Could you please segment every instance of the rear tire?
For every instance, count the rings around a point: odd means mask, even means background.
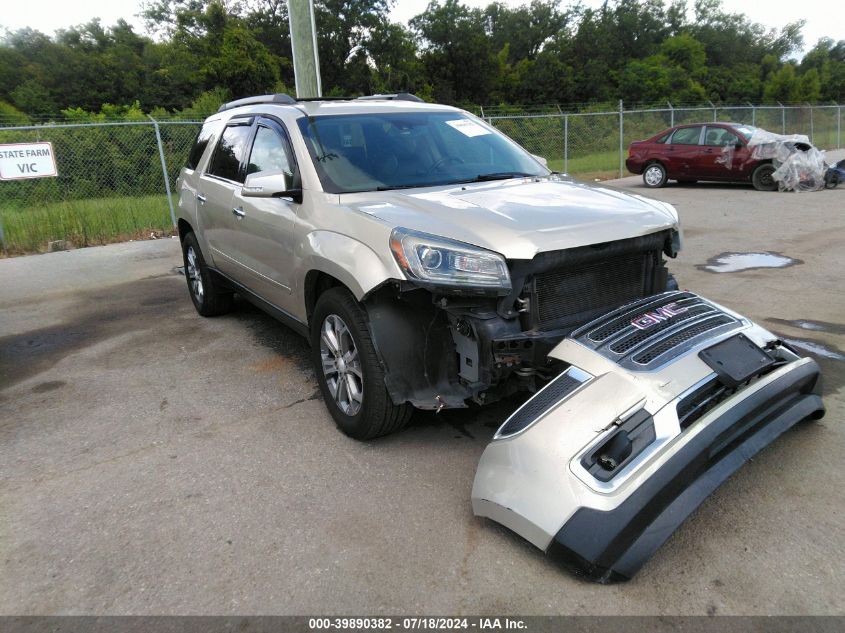
[[[233,305],[233,292],[222,287],[214,277],[204,261],[197,239],[193,232],[188,232],[182,241],[184,269],[190,296],[195,308],[200,315],[206,317],[218,316],[230,312]]]
[[[668,179],[667,173],[665,168],[661,163],[655,162],[646,166],[643,172],[643,181],[646,187],[653,188],[659,188],[665,186]]]
[[[773,191],[777,190],[777,183],[772,176],[776,168],[771,164],[764,164],[757,167],[752,174],[752,185],[759,191]]]
[[[407,425],[413,411],[409,404],[395,405],[385,387],[384,373],[377,356],[363,308],[345,288],[334,287],[321,294],[315,306],[311,327],[311,352],[318,384],[327,407],[338,428],[347,435],[357,440],[367,440],[395,432]]]

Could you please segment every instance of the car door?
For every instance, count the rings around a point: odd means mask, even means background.
[[[199,179],[196,196],[198,221],[211,251],[206,255],[211,257],[214,266],[222,272],[238,280],[243,274],[237,262],[238,238],[239,226],[237,217],[233,212],[233,198],[235,193],[242,185],[244,177],[243,165],[248,148],[252,130],[253,117],[232,119],[226,126],[204,172]]]
[[[741,138],[732,130],[726,126],[716,125],[707,125],[705,131],[700,162],[701,178],[705,179],[726,180],[735,180],[743,177],[742,168],[748,157],[748,150]]]
[[[293,231],[298,205],[290,199],[278,197],[268,198],[244,197],[240,188],[234,194],[232,205],[237,217],[238,237],[236,258],[250,280],[245,284],[264,299],[285,310],[292,310],[293,260]],[[246,164],[246,174],[286,173],[293,179],[296,173],[296,164],[287,132],[279,122],[263,118],[258,121]]]
[[[666,148],[666,165],[669,178],[697,178],[696,162],[701,148],[699,144],[703,130],[703,126],[690,126],[677,128],[672,135]]]

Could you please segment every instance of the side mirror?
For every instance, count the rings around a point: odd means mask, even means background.
[[[543,166],[547,168],[548,168],[548,162],[546,158],[537,155],[531,154],[532,157],[536,160]]]
[[[293,178],[290,174],[282,172],[268,172],[259,172],[247,175],[241,194],[244,197],[269,198],[289,198],[298,203],[302,203],[302,189],[294,187]]]

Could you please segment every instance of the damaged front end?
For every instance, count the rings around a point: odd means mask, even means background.
[[[486,404],[519,391],[533,391],[559,373],[566,364],[549,352],[576,328],[618,305],[659,294],[672,285],[663,255],[674,257],[679,247],[679,234],[671,229],[628,239],[537,254],[533,259],[507,261],[507,283],[463,287],[428,281],[408,263],[409,280],[387,285],[365,299],[373,340],[385,369],[386,386],[395,403],[408,402],[421,409],[464,407],[470,402]],[[471,248],[447,243],[436,247],[450,257],[449,248]],[[428,245],[411,245],[421,251],[420,261],[429,256]]]
[[[772,334],[748,320],[693,293],[673,291],[635,301],[595,319],[559,343],[549,354],[565,369],[504,422],[480,460],[472,492],[473,512],[503,524],[580,574],[599,582],[629,579],[701,502],[745,462],[800,420],[823,417],[819,369],[812,359],[802,358]]]

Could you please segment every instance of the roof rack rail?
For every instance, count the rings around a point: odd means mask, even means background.
[[[411,93],[403,92],[404,93],[386,94],[378,94],[367,96],[358,97],[356,100],[388,100],[407,101],[424,103],[424,100]]]
[[[295,99],[288,95],[283,93],[273,94],[249,97],[236,100],[221,105],[217,111],[220,112],[242,106],[273,103],[273,104],[292,105],[296,103]]]

